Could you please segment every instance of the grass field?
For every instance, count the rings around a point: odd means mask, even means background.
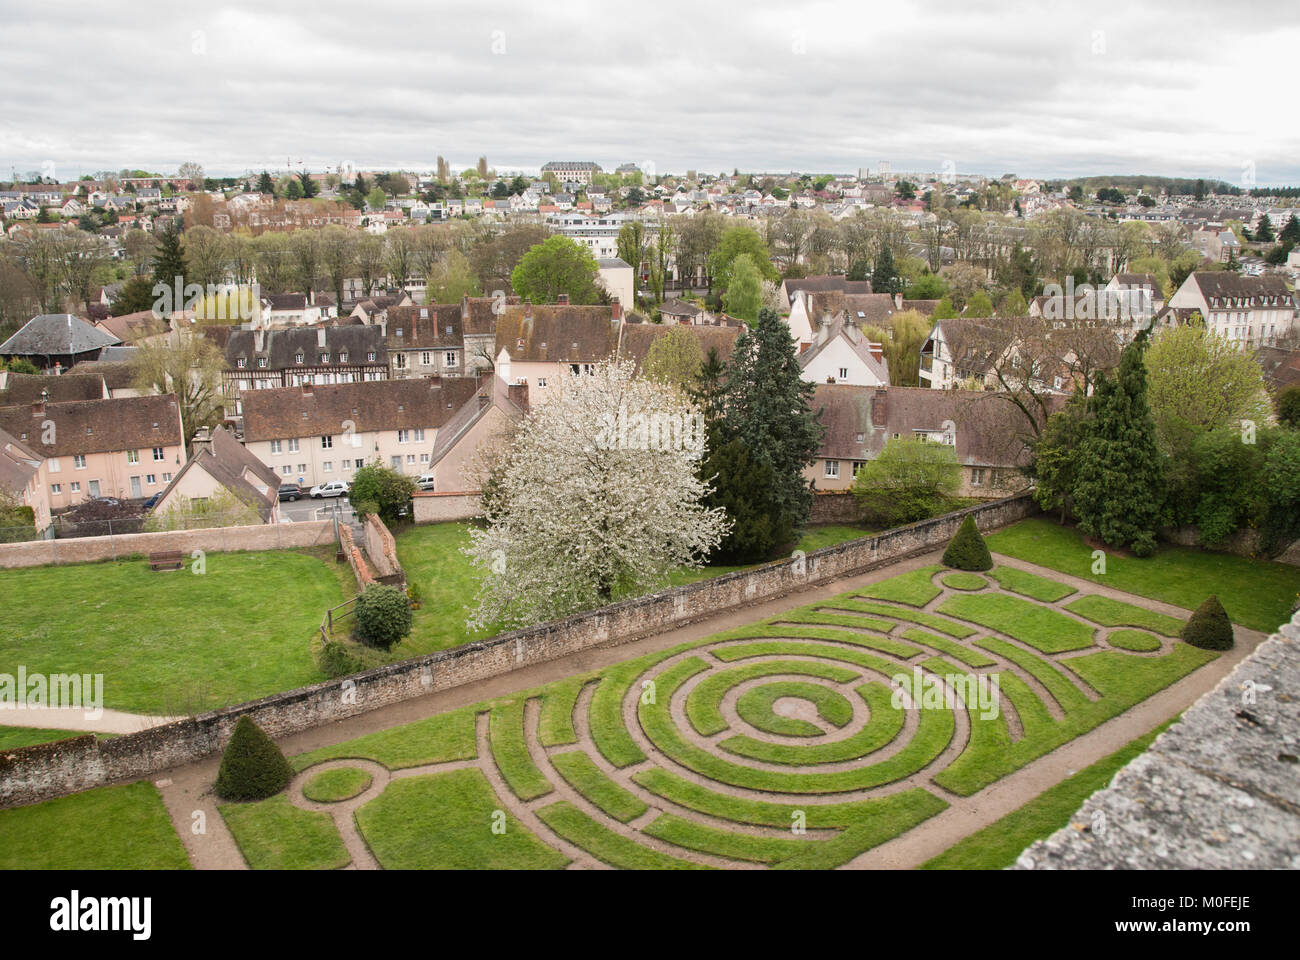
[[[102,787],[30,806],[0,811],[0,869],[64,869],[87,870],[131,869],[188,869],[190,864],[182,843],[175,832],[157,788],[146,780],[129,785]]]
[[[1093,574],[1093,551],[1076,528],[1061,525],[1044,517],[1031,517],[987,537],[990,550],[1124,591],[1193,610],[1215,592],[1232,620],[1245,627],[1269,634],[1289,619],[1291,607],[1300,595],[1300,567],[1190,548],[1161,545],[1153,556],[1145,559],[1107,554],[1104,574]]]
[[[341,578],[330,549],[309,552],[281,551],[207,554],[205,572],[152,572],[143,558],[115,562],[0,570],[0,673],[14,673],[21,664],[31,673],[81,673],[104,674],[104,707],[158,715],[182,715],[245,701],[324,679],[311,658],[308,642],[325,609],[344,600]]]
[[[79,735],[77,731],[20,727],[0,726],[0,751],[43,743],[51,742]]]

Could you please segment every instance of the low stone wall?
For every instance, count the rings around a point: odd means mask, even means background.
[[[460,492],[450,492],[418,491],[413,496],[413,519],[416,524],[469,520],[483,515],[480,493],[476,491]]]
[[[333,540],[333,521],[322,520],[294,523],[279,523],[65,539],[43,540],[0,545],[0,569],[93,562],[164,551],[178,550],[189,556],[195,549],[207,552],[252,551],[301,548],[330,544]]]
[[[1159,532],[1160,539],[1183,546],[1198,547],[1215,552],[1220,552],[1252,558],[1264,558],[1300,566],[1300,541],[1289,544],[1275,556],[1269,557],[1262,551],[1262,536],[1259,530],[1247,528],[1235,531],[1218,544],[1209,546],[1202,543],[1199,528],[1193,525],[1163,528]]]
[[[970,508],[746,570],[710,578],[440,652],[104,741],[90,737],[0,754],[0,807],[24,804],[115,781],[142,777],[173,766],[198,760],[221,749],[239,717],[247,714],[273,736],[280,736],[440,690],[494,677],[524,666],[546,662],[587,648],[633,640],[728,610],[876,568],[945,545],[969,514],[981,530],[1000,528],[1039,511],[1031,496],[1023,495]]]
[[[374,514],[369,514],[363,523],[363,539],[367,556],[379,582],[405,588],[406,579],[398,558],[394,538],[380,518]]]
[[[356,543],[350,527],[344,523],[339,525],[339,536],[340,550],[351,568],[357,588],[357,593],[361,593],[376,580],[361,550]]]

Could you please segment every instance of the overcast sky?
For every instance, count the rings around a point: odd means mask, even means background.
[[[129,166],[168,172],[192,159],[216,176],[285,166],[429,169],[441,153],[459,170],[484,155],[496,170],[534,170],[551,159],[594,160],[607,170],[629,161],[663,172],[709,170],[852,172],[888,160],[894,170],[1054,176],[1128,172],[1218,178],[1242,185],[1300,184],[1295,66],[1300,44],[1300,5],[1297,0],[1045,3],[981,2],[709,3],[502,2],[489,11],[479,3],[204,3],[189,12],[173,0],[138,0],[110,10],[101,3],[19,4],[0,0],[6,43],[0,63],[0,176],[52,169],[60,178]]]

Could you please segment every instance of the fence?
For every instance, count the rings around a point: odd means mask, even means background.
[[[943,546],[955,533],[966,516],[972,516],[981,530],[994,529],[1039,512],[1031,496],[1022,495],[969,508],[787,559],[699,581],[454,648],[384,666],[138,732],[100,741],[89,735],[0,753],[0,807],[29,803],[107,783],[139,778],[204,758],[223,749],[239,717],[248,716],[275,738],[417,697],[509,673],[524,666],[550,661],[585,649],[630,641],[697,620],[867,571]]]
[[[322,642],[329,642],[332,638],[336,623],[340,624],[347,620],[355,618],[355,605],[357,598],[353,597],[341,604],[327,610],[322,620],[320,628],[321,632]]]

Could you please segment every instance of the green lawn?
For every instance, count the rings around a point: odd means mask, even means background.
[[[338,767],[325,770],[311,777],[303,786],[303,795],[310,800],[323,803],[339,802],[357,796],[369,788],[373,778],[369,773],[356,767]]]
[[[252,869],[282,870],[291,869],[333,869],[346,866],[350,859],[331,817],[325,813],[305,810],[291,804],[285,795],[280,794],[255,803],[221,805],[218,809]]]
[[[331,550],[309,552],[275,551],[207,554],[205,572],[151,572],[144,558],[102,563],[3,570],[0,578],[0,673],[13,673],[23,664],[29,673],[103,673],[104,707],[158,715],[184,715],[242,702],[325,679],[312,660],[308,643],[326,608],[341,603],[345,596]]]
[[[1045,517],[1031,517],[986,538],[991,550],[1127,592],[1194,610],[1212,593],[1216,593],[1234,623],[1268,634],[1289,619],[1291,608],[1300,593],[1300,567],[1196,549],[1162,544],[1153,556],[1143,559],[1107,554],[1105,574],[1092,574],[1093,548],[1084,543],[1082,536],[1074,527],[1063,526]]]
[[[570,862],[566,856],[547,846],[506,811],[480,770],[460,770],[393,781],[383,793],[360,808],[355,816],[359,828],[378,861],[387,869],[561,869]]]
[[[1120,769],[1147,749],[1157,736],[1175,720],[1171,720],[1135,740],[1118,751],[1073,775],[987,827],[971,835],[922,865],[922,869],[1001,869],[1011,865],[1028,846],[1064,827],[1089,796],[1108,785]]]
[[[410,582],[418,583],[423,595],[421,609],[414,611],[412,634],[393,649],[393,659],[404,659],[486,638],[500,631],[492,629],[470,631],[465,625],[479,585],[479,576],[461,549],[469,545],[469,523],[453,522],[406,527],[398,533],[396,539],[399,558]],[[796,548],[807,552],[870,535],[873,531],[854,525],[820,525],[807,528]],[[707,566],[699,569],[677,570],[662,587],[682,585],[747,568],[742,566]]]
[[[78,731],[0,726],[0,751],[65,739],[81,735]]]
[[[102,787],[29,806],[0,811],[0,869],[65,869],[72,870],[125,869],[188,869],[190,864],[182,843],[173,828],[160,794],[151,782],[143,781],[128,785]]]

